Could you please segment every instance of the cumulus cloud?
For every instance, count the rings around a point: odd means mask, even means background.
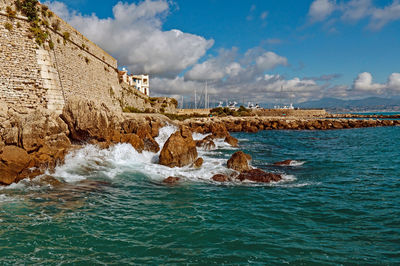
[[[374,83],[373,80],[372,74],[368,72],[360,73],[353,83],[352,90],[356,92],[375,94],[379,95],[380,94],[388,95],[397,94],[400,92],[400,73],[392,73],[388,78],[387,83]]]
[[[339,3],[333,0],[316,0],[311,4],[308,16],[311,23],[326,21],[326,20],[333,15],[334,11],[338,11],[339,16],[338,18],[330,19],[326,24],[331,24],[338,21],[355,23],[363,19],[369,19],[368,29],[373,30],[379,30],[389,23],[400,19],[400,0],[394,0],[388,5],[382,8],[374,6],[372,0],[358,0],[342,1]]]
[[[138,4],[118,2],[113,8],[113,17],[101,19],[95,15],[85,16],[69,10],[63,3],[57,2],[53,2],[47,3],[50,7],[54,11],[89,38],[117,58],[120,64],[128,67],[130,71],[138,73],[147,73],[155,75],[174,77],[190,66],[198,62],[199,59],[204,56],[209,48],[214,44],[214,40],[208,40],[200,36],[183,32],[179,30],[162,31],[163,18],[168,15],[170,7],[166,0],[146,0]]]
[[[311,5],[309,11],[309,15],[308,13],[311,22],[316,22],[325,20],[328,16],[332,14],[336,7],[336,2],[332,0],[315,0]]]

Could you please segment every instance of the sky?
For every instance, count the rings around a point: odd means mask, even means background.
[[[206,84],[213,101],[231,100],[267,103],[279,103],[284,98],[299,102],[331,97],[343,99],[358,99],[373,96],[390,98],[400,96],[400,0],[187,0],[146,0],[140,1],[60,0],[45,3],[60,16],[117,59],[120,68],[125,67],[133,74],[146,73],[151,74],[151,95],[156,96],[166,96],[192,98],[195,90],[200,94],[204,89]]]

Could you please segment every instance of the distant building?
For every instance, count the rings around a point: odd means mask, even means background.
[[[148,96],[150,95],[150,88],[149,75],[143,75],[145,74],[137,75],[128,75],[128,72],[124,67],[123,70],[119,72],[119,78],[121,83],[125,83],[136,88],[138,90],[144,94]]]

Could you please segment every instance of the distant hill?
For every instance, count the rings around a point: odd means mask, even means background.
[[[400,97],[391,98],[391,99],[376,97],[370,97],[365,99],[355,100],[344,100],[333,98],[324,98],[316,101],[312,101],[300,103],[296,105],[296,107],[305,108],[322,108],[333,111],[362,111],[375,110],[400,111]]]

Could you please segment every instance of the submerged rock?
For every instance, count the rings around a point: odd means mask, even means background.
[[[183,167],[192,164],[196,160],[198,155],[196,147],[196,142],[193,140],[191,132],[187,127],[183,126],[180,130],[171,135],[165,144],[160,154],[159,161],[160,164],[173,168],[174,167]]]
[[[229,135],[229,136],[226,137],[224,141],[234,147],[238,147],[238,139],[235,138]]]
[[[212,136],[208,136],[201,140],[196,141],[196,146],[202,148],[207,151],[212,150],[216,148],[216,146],[213,140],[213,138]]]
[[[277,182],[281,180],[282,180],[282,176],[278,174],[268,173],[265,172],[259,169],[254,169],[250,170],[241,172],[237,179],[241,181],[249,180],[250,181],[264,183]]]
[[[179,182],[180,180],[180,178],[178,177],[171,177],[173,176],[169,177],[164,180],[163,179],[163,183],[168,184],[175,184]]]
[[[290,166],[292,162],[295,162],[292,160],[286,160],[279,162],[275,162],[274,165],[277,166]]]
[[[235,170],[240,172],[249,170],[251,169],[248,163],[251,159],[251,156],[241,151],[237,151],[239,152],[234,153],[227,163],[228,168]]]
[[[220,182],[229,182],[230,180],[231,179],[227,176],[222,174],[216,174],[218,175],[214,175],[212,178],[213,181]]]
[[[193,165],[195,168],[199,168],[203,165],[204,161],[203,158],[198,158],[193,164]]]

